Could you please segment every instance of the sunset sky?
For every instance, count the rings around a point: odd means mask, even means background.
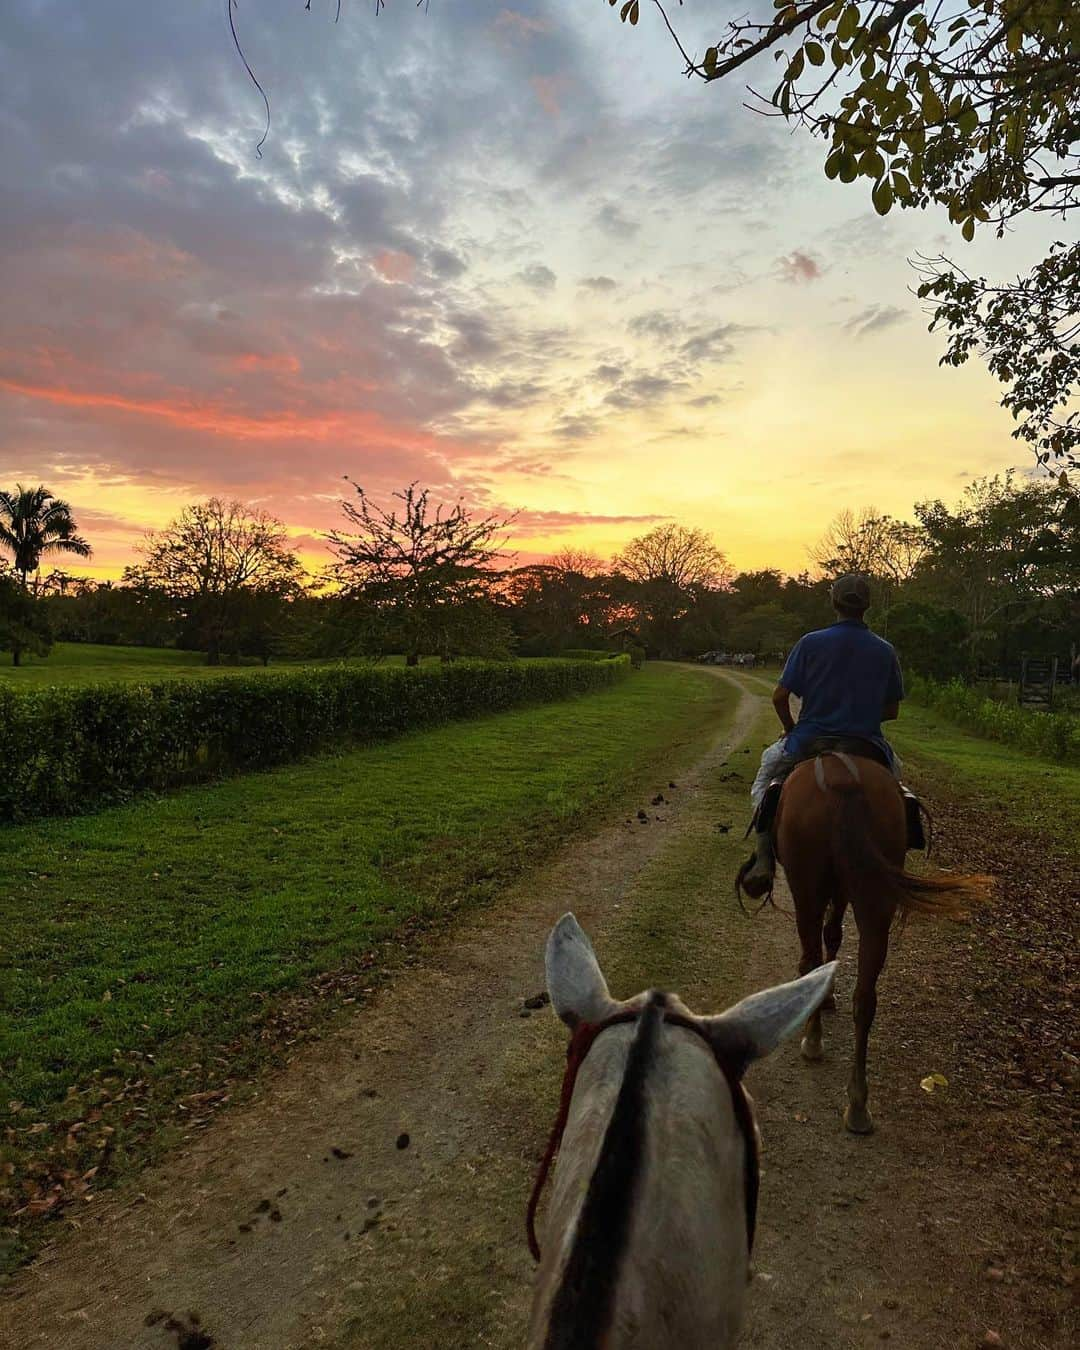
[[[429,11],[395,0],[377,20],[370,2],[313,0],[243,0],[235,13],[247,56],[271,97],[273,127],[258,159],[265,110],[230,41],[225,0],[22,1],[6,6],[0,38],[0,153],[5,191],[0,256],[0,483],[41,483],[70,500],[96,555],[79,573],[118,575],[144,528],[165,523],[188,501],[218,493],[261,505],[283,518],[307,562],[316,563],[347,473],[380,498],[413,479],[486,511],[519,511],[512,542],[526,560],[571,544],[605,554],[669,517],[708,529],[736,567],[804,568],[806,548],[840,507],[869,504],[903,517],[924,496],[957,497],[971,477],[1030,462],[983,368],[938,369],[942,338],[927,333],[906,257],[949,250],[967,269],[1004,275],[1027,269],[1053,232],[1036,221],[1000,243],[989,236],[968,246],[933,212],[875,217],[866,184],[827,183],[819,144],[743,108],[744,86],[690,84],[653,8],[631,30],[603,0],[431,0]],[[689,0],[676,13],[687,46],[699,52],[733,6]],[[769,57],[748,72],[768,88],[774,71]]]

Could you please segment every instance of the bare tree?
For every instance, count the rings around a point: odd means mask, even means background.
[[[602,575],[605,569],[603,561],[599,556],[587,550],[567,547],[552,555],[548,560],[548,566],[563,577],[574,576],[591,579]]]
[[[847,508],[838,513],[817,543],[807,550],[810,559],[823,575],[834,577],[848,572],[860,572],[898,584],[910,580],[926,549],[925,533],[921,527],[880,514],[875,506],[865,506],[857,512]]]
[[[403,635],[408,665],[417,665],[423,652],[437,650],[448,660],[465,612],[488,601],[505,538],[497,539],[514,517],[473,517],[459,500],[451,507],[431,502],[429,490],[418,488],[415,482],[393,496],[402,506],[387,510],[374,504],[361,486],[353,483],[358,501],[342,501],[342,510],[354,530],[331,532],[330,543],[338,561],[330,568],[330,577],[348,593],[361,595],[393,613]]]
[[[715,588],[729,583],[733,573],[723,554],[704,530],[673,524],[661,525],[631,541],[613,561],[613,567],[630,579],[642,583],[664,582],[680,591],[686,591],[693,587]]]
[[[709,600],[719,588],[728,584],[733,574],[723,554],[705,531],[673,523],[657,527],[632,541],[613,560],[613,568],[630,583],[630,599],[636,611],[635,624],[637,629],[648,633],[649,645],[663,655],[676,655],[680,648],[680,629],[687,616]]]
[[[304,570],[288,547],[284,524],[270,514],[235,501],[212,498],[205,503],[189,506],[164,530],[149,533],[141,549],[143,561],[125,569],[124,579],[127,584],[163,593],[184,605],[206,647],[209,664],[219,664],[222,652],[249,608],[252,596],[288,598],[300,590]]]

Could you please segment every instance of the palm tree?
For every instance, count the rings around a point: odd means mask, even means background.
[[[36,606],[31,598],[29,575],[37,571],[43,554],[69,553],[84,557],[91,556],[91,547],[76,531],[77,527],[68,504],[55,497],[43,485],[30,490],[18,483],[14,492],[0,491],[0,548],[12,553],[13,569],[28,606]],[[27,634],[20,635],[20,626],[16,624],[8,636],[14,665],[19,665],[22,647],[34,644],[23,641]],[[25,628],[25,613],[18,622]],[[20,616],[8,615],[12,622]]]
[[[0,491],[0,546],[13,554],[13,566],[24,590],[29,589],[28,576],[37,571],[43,554],[62,552],[87,557],[91,554],[91,546],[75,532],[77,527],[67,503],[55,497],[43,486],[28,490],[18,483],[14,492]]]

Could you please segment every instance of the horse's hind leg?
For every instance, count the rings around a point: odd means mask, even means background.
[[[866,1071],[868,1042],[877,1007],[876,984],[886,960],[891,915],[877,913],[860,915],[856,906],[856,917],[859,922],[858,976],[853,1001],[855,1032],[855,1054],[848,1089],[848,1104],[844,1118],[846,1129],[858,1134],[869,1134],[873,1129],[873,1120],[867,1107],[868,1091]]]
[[[823,932],[826,961],[830,962],[836,959],[842,942],[844,917],[848,901],[835,893],[827,910]],[[821,1007],[823,1011],[835,1011],[837,1007],[835,992],[830,992],[822,1002]]]

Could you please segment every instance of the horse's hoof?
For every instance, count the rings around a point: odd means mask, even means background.
[[[822,1002],[820,1006],[822,1011],[835,1012],[837,1009],[837,1003],[834,994],[829,993]]]
[[[823,1045],[820,1039],[812,1040],[808,1037],[802,1039],[801,1046],[801,1053],[803,1058],[809,1061],[820,1061],[824,1055]]]
[[[873,1132],[874,1124],[871,1115],[865,1107],[857,1108],[850,1103],[845,1110],[844,1119],[844,1125],[849,1132],[859,1135],[867,1135]]]

